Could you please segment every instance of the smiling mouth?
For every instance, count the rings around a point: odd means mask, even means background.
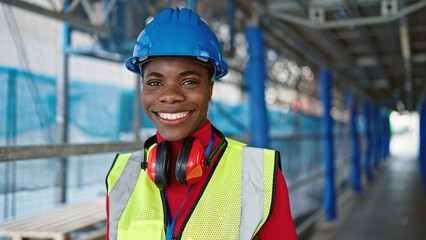
[[[187,112],[171,113],[166,113],[158,112],[158,116],[162,119],[169,120],[176,120],[183,119],[188,116],[190,112],[188,110]]]

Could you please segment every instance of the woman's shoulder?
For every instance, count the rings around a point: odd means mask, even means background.
[[[227,138],[225,138],[228,144],[227,144],[228,146],[226,147],[237,148],[241,148],[247,146],[247,144],[233,139],[231,138],[225,137]]]

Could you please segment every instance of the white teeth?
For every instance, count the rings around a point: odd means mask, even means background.
[[[182,112],[180,113],[158,113],[160,117],[168,120],[174,120],[183,118],[187,116],[188,114],[188,112]]]

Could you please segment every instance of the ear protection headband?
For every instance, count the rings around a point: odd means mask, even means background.
[[[198,139],[190,136],[184,139],[184,141],[178,155],[175,170],[175,177],[179,183],[191,185],[200,180],[204,173],[207,167],[211,166],[211,162],[217,155],[219,150],[223,148],[225,142],[223,135],[213,127],[211,128],[217,131],[221,139],[220,143],[211,151],[212,149],[214,138],[213,132],[208,148],[205,152],[202,144]],[[149,177],[156,185],[159,189],[163,189],[169,186],[171,179],[171,159],[172,151],[170,142],[164,141],[157,143],[155,135],[145,142],[145,146],[150,146],[148,149],[145,147],[147,155],[141,165],[143,169],[147,171]]]

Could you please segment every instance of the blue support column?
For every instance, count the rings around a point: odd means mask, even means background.
[[[385,115],[385,111],[383,108],[380,112],[380,116],[381,130],[381,150],[382,148],[381,155],[381,161],[384,162],[386,158],[386,129],[385,122],[386,120]]]
[[[227,2],[226,14],[229,27],[230,45],[230,51],[234,51],[235,35],[235,7],[231,0]],[[224,49],[225,51],[227,50],[225,49]]]
[[[370,108],[369,104],[365,101],[363,104],[363,111],[365,127],[365,151],[363,165],[367,180],[370,181],[373,179],[371,168],[371,164],[372,146],[371,127]]]
[[[357,194],[361,193],[362,189],[360,178],[360,157],[359,138],[357,124],[357,111],[358,105],[356,101],[356,100],[351,91],[349,98],[351,102],[350,107],[351,114],[350,117],[350,131],[351,135],[352,153],[352,188],[355,194]]]
[[[325,183],[323,203],[326,210],[326,217],[327,221],[332,221],[336,219],[335,187],[335,178],[334,157],[333,134],[333,120],[331,116],[331,96],[332,80],[330,70],[326,69],[322,69],[320,72],[319,78],[321,86],[323,106],[323,127],[325,136],[324,143],[323,159],[324,159],[326,175],[325,176]]]
[[[423,146],[426,146],[426,99],[425,99],[422,105],[422,107],[420,111],[420,136],[419,159],[420,172],[421,172],[422,179],[425,189],[425,194],[426,192],[426,148]]]
[[[116,27],[114,29],[114,34],[112,35],[116,43],[120,46],[124,41],[125,43],[126,35],[126,31],[129,31],[126,26],[126,21],[127,11],[130,10],[126,8],[126,4],[128,4],[128,3],[117,1],[115,4],[115,10],[113,14],[114,19],[115,18],[114,23]],[[111,13],[109,18],[108,16],[108,21],[110,22],[111,17]],[[112,4],[110,1],[108,4]],[[104,9],[104,12],[108,10]]]
[[[381,142],[381,154],[382,161],[385,161],[387,156],[386,151],[386,144],[388,136],[387,136],[388,134],[386,130],[386,120],[387,120],[386,116],[386,112],[387,111],[383,110],[380,112],[381,126],[381,131],[382,135]]]
[[[382,114],[381,116],[382,109],[379,107],[377,110],[377,123],[378,127],[377,132],[378,136],[377,137],[378,141],[377,154],[378,164],[380,164],[383,160],[383,133],[382,118]]]
[[[374,169],[377,169],[379,165],[380,159],[380,153],[381,149],[380,142],[380,135],[379,114],[379,108],[376,104],[373,108],[372,115],[372,122],[373,120],[372,129],[372,138],[374,142],[374,154],[373,163]]]
[[[247,82],[249,94],[250,124],[251,142],[251,146],[258,147],[267,148],[269,144],[268,137],[268,126],[266,105],[264,92],[265,90],[265,82],[266,78],[264,56],[264,46],[262,33],[262,29],[259,27],[247,27],[245,30],[246,39],[248,44],[248,48],[249,60],[246,67],[244,77]]]
[[[390,153],[390,147],[391,131],[390,122],[389,117],[390,119],[390,113],[388,112],[386,113],[385,122],[386,139],[385,146],[385,157],[388,157]]]

